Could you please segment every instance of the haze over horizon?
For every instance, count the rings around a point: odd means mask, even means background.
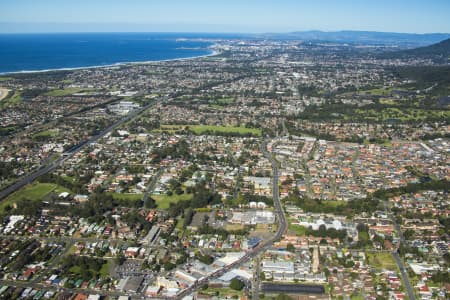
[[[247,1],[230,0],[225,3],[214,3],[210,1],[200,0],[191,1],[169,0],[162,3],[153,1],[133,0],[125,2],[113,0],[80,1],[61,1],[43,0],[38,2],[29,0],[19,0],[0,3],[0,33],[76,32],[170,32],[253,33],[306,31],[310,30],[333,31],[345,30],[414,33],[450,33],[449,15],[450,9],[450,2],[442,0],[424,1],[415,0],[377,1],[363,1],[347,0],[339,1],[321,0],[312,2],[308,1],[296,1],[288,0],[281,3],[273,0]]]

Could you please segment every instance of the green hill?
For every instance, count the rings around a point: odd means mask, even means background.
[[[431,59],[435,61],[444,62],[449,62],[450,56],[450,38],[429,46],[393,52],[387,53],[382,54],[382,58],[412,58]]]

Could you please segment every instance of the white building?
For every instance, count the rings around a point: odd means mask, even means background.
[[[108,106],[108,109],[113,113],[120,115],[125,115],[134,110],[139,108],[141,106],[131,101],[120,101],[119,103],[113,104]]]

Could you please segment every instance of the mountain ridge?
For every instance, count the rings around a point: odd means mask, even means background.
[[[430,45],[441,41],[450,38],[450,33],[426,33],[422,34],[410,33],[383,32],[373,31],[356,31],[350,30],[332,31],[309,30],[311,31],[295,31],[287,33],[268,33],[260,34],[261,37],[271,39],[297,39],[309,41],[323,41],[343,43],[353,43],[376,44],[398,45],[411,48],[416,47]]]
[[[433,44],[428,46],[421,47],[399,51],[392,52],[383,54],[382,57],[387,58],[400,58],[398,59],[412,58],[431,59],[437,62],[442,62],[444,63],[449,61],[450,57],[450,38]]]

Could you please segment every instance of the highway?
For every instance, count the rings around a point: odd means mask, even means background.
[[[167,298],[168,299],[178,300],[190,294],[201,287],[208,282],[221,276],[227,272],[246,263],[262,252],[266,251],[269,248],[277,241],[281,239],[287,228],[287,222],[284,211],[279,198],[279,186],[278,163],[267,150],[267,142],[265,139],[261,146],[261,149],[265,157],[271,161],[273,174],[272,187],[273,200],[278,222],[278,227],[277,231],[273,237],[263,242],[253,249],[249,251],[241,258],[233,263],[222,268],[206,276],[190,287],[173,297]]]
[[[27,175],[15,183],[0,191],[0,200],[2,200],[12,193],[18,190],[24,186],[32,182],[39,177],[47,173],[52,171],[86,147],[88,145],[92,143],[96,142],[107,134],[123,124],[134,118],[153,105],[155,103],[151,103],[137,110],[133,111],[123,118],[115,122],[106,128],[96,135],[85,141],[84,141],[73,147],[61,157],[53,162],[45,166],[43,166],[37,170]]]

